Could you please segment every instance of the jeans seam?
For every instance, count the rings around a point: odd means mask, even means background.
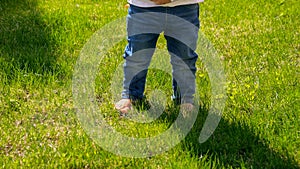
[[[165,11],[165,21],[163,30],[166,30],[168,25],[167,26],[168,20],[168,9],[166,6]]]

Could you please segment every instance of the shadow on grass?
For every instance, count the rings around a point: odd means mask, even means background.
[[[208,110],[201,110],[199,114],[196,122],[192,130],[185,139],[184,146],[186,148],[200,158],[201,156],[206,154],[210,156],[220,164],[224,165],[226,168],[231,167],[236,168],[243,167],[240,163],[244,163],[244,167],[248,168],[276,168],[280,169],[285,168],[299,168],[296,161],[288,155],[288,153],[281,154],[269,148],[267,141],[254,134],[253,130],[244,124],[240,123],[231,123],[222,119],[220,122],[218,127],[213,134],[205,143],[201,144],[198,142],[199,134],[201,130],[207,115],[208,114]]]
[[[14,71],[19,71],[27,73],[41,74],[42,75],[48,72],[53,72],[56,63],[56,59],[53,52],[55,44],[51,39],[49,31],[47,33],[47,26],[42,20],[39,10],[36,8],[37,4],[36,0],[0,0],[0,58],[1,62],[0,67],[8,79],[12,79],[15,75]]]

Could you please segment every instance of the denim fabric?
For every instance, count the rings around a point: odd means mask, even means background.
[[[125,49],[124,58],[125,58],[124,69],[124,76],[122,98],[129,98],[134,100],[143,98],[148,67],[152,56],[155,50],[157,41],[160,33],[164,32],[164,36],[167,42],[167,48],[171,57],[173,84],[173,89],[174,93],[173,98],[179,103],[193,103],[193,96],[195,92],[195,76],[196,68],[195,64],[197,60],[198,56],[195,52],[197,44],[198,34],[200,24],[199,21],[199,4],[192,4],[173,7],[156,7],[144,8],[131,5],[128,11],[127,22],[128,43]],[[181,17],[181,20],[176,19]],[[171,15],[177,17],[170,17]],[[188,22],[192,24],[184,23]]]

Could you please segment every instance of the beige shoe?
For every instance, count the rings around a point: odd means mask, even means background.
[[[122,99],[115,104],[115,108],[121,113],[123,114],[127,114],[132,108],[132,104],[130,99]]]

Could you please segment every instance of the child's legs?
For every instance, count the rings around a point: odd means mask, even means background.
[[[174,92],[173,99],[179,103],[193,103],[193,96],[195,93],[195,76],[196,68],[195,64],[197,60],[198,56],[195,52],[197,44],[199,27],[199,8],[198,4],[193,4],[195,5],[180,6],[170,9],[170,13],[179,17],[190,23],[185,23],[176,19],[176,17],[170,19],[167,24],[168,26],[165,32],[165,37],[167,41],[168,52],[169,51],[171,55],[171,62],[173,70],[172,74],[173,76],[173,88]]]
[[[143,98],[143,94],[144,92],[147,72],[152,56],[155,50],[156,44],[159,34],[141,34],[137,35],[131,36],[128,39],[128,44],[126,47],[124,56],[125,60],[124,67],[124,76],[123,87],[122,98],[127,99],[129,98],[134,100]]]
[[[127,99],[129,98],[134,100],[143,98],[143,93],[144,93],[147,71],[147,70],[156,47],[156,43],[160,33],[162,32],[163,18],[160,13],[152,13],[155,12],[160,12],[166,9],[161,7],[153,8],[143,8],[131,5],[128,11],[127,22],[128,45],[126,47],[124,56],[125,60],[124,67],[124,76],[122,98]]]
[[[171,57],[172,70],[173,82],[173,92],[174,90],[173,99],[178,103],[193,103],[193,96],[195,93],[195,76],[196,68],[195,64],[197,60],[198,56],[194,51],[184,44],[176,39],[175,39],[171,37],[165,36],[167,40],[167,44]]]

